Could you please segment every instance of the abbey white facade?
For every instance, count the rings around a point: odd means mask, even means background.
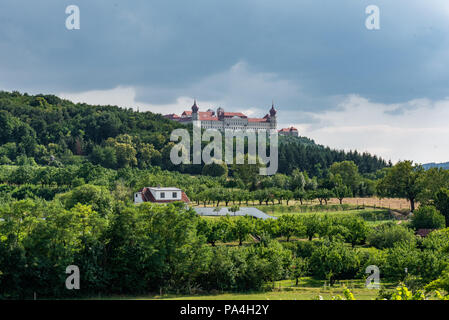
[[[268,114],[261,118],[248,118],[245,114],[237,112],[225,112],[223,108],[218,108],[216,112],[211,109],[204,112],[200,111],[195,100],[191,110],[193,111],[184,111],[181,116],[174,114],[164,116],[169,119],[188,124],[191,123],[204,129],[216,129],[221,131],[234,130],[250,131],[269,130],[277,130],[277,124],[276,111],[273,104]]]

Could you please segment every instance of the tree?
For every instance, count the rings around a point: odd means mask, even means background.
[[[337,279],[349,279],[355,277],[360,265],[360,260],[355,250],[346,246],[343,242],[337,241],[325,241],[314,250],[310,258],[310,266],[315,276],[329,280],[330,285],[333,285]]]
[[[222,226],[223,228],[223,225],[219,220],[215,219],[201,219],[198,224],[197,228],[199,234],[204,236],[207,240],[207,242],[214,246],[217,241],[225,239],[224,238],[223,231]]]
[[[292,191],[289,190],[285,190],[283,193],[283,197],[286,201],[288,207],[289,204],[289,201],[293,199],[294,195]]]
[[[58,195],[58,197],[68,210],[74,207],[78,204],[91,205],[93,210],[104,216],[112,211],[112,202],[113,202],[111,193],[104,187],[97,186],[88,184],[75,188],[71,191],[64,194]]]
[[[236,211],[237,213],[240,209],[240,207],[236,205],[234,205],[228,210],[234,214],[235,217]]]
[[[258,190],[253,193],[253,195],[254,199],[258,201],[259,201],[259,205],[262,205],[266,198],[266,190]]]
[[[347,228],[349,232],[347,234],[345,238],[346,241],[352,244],[353,248],[357,244],[362,244],[365,242],[368,232],[368,227],[365,221],[362,218],[346,217],[341,220],[340,223]]]
[[[435,280],[428,284],[425,288],[426,291],[439,290],[443,290],[447,293],[445,298],[449,298],[449,268],[447,268],[441,275],[438,279]]]
[[[259,169],[263,167],[264,166],[260,163],[259,159],[256,159],[256,164],[249,164],[248,159],[248,154],[244,154],[244,164],[238,164],[234,163],[231,167],[233,176],[240,179],[246,184],[250,183],[259,176]]]
[[[420,251],[416,248],[414,244],[409,242],[402,243],[397,243],[393,248],[387,249],[387,255],[385,264],[382,269],[384,270],[383,273],[387,278],[398,280],[404,280],[407,274],[415,275],[419,274],[418,271],[422,263],[420,256]]]
[[[334,176],[340,175],[342,184],[348,187],[354,193],[356,192],[361,178],[358,170],[358,166],[352,161],[344,161],[338,162],[333,163],[329,170]]]
[[[390,169],[388,171],[385,177],[379,181],[377,189],[378,193],[380,196],[405,198],[409,200],[411,207],[411,211],[415,212],[415,202],[422,189],[422,185],[420,180],[424,173],[422,166],[414,165],[412,161],[404,161],[400,162]]]
[[[295,190],[299,189],[300,190],[304,190],[304,189],[306,182],[304,175],[299,169],[295,169],[292,174],[291,178],[290,179],[290,186],[291,190]]]
[[[102,165],[104,167],[113,169],[117,168],[117,160],[116,151],[114,147],[108,146],[105,147],[95,146],[92,151],[90,158],[93,163],[96,164]]]
[[[299,279],[307,274],[308,270],[308,260],[300,257],[298,257],[293,260],[293,263],[291,267],[292,272],[291,273],[292,278],[295,280],[295,284],[297,287],[299,283]]]
[[[425,171],[421,178],[420,183],[422,186],[422,190],[419,195],[417,199],[420,203],[425,205],[430,204],[436,199],[436,195],[440,192],[441,189],[449,189],[449,171],[441,168],[432,168]]]
[[[296,189],[294,192],[294,199],[300,201],[301,205],[303,205],[303,201],[307,198],[307,192],[304,192],[306,191],[300,189]]]
[[[238,240],[239,242],[239,246],[241,246],[246,238],[254,229],[254,222],[252,217],[248,216],[243,216],[245,217],[239,217],[235,222],[233,225],[233,232],[235,236]]]
[[[316,198],[318,198],[320,205],[322,205],[324,200],[326,205],[333,195],[332,191],[331,191],[327,189],[320,189],[315,192]]]
[[[431,206],[422,206],[415,211],[411,219],[411,224],[413,228],[418,229],[439,229],[445,227],[445,218],[435,207]]]
[[[139,168],[144,169],[150,167],[152,162],[154,158],[156,158],[160,157],[160,152],[156,150],[152,144],[144,143],[138,143],[136,147],[138,164]]]
[[[449,189],[440,189],[440,191],[436,194],[435,199],[435,203],[436,207],[441,213],[445,217],[445,221],[446,227],[449,227]]]
[[[320,230],[320,227],[321,223],[319,218],[316,214],[311,216],[306,217],[302,220],[306,228],[306,234],[310,242],[313,238]]]
[[[214,177],[226,177],[228,173],[228,168],[226,164],[224,163],[220,163],[212,162],[214,163],[204,165],[202,172],[203,175]]]
[[[281,215],[277,220],[277,221],[279,225],[279,231],[282,235],[286,237],[288,243],[291,237],[292,236],[301,236],[305,234],[305,229],[306,229],[299,219],[297,219],[292,215]]]
[[[343,205],[343,199],[352,195],[350,190],[346,185],[340,184],[341,185],[337,185],[333,190],[333,193],[339,201],[341,205],[342,203]]]

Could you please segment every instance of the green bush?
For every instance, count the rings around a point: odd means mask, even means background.
[[[444,228],[446,223],[444,217],[435,207],[431,206],[423,206],[416,210],[413,214],[411,220],[411,224],[413,228],[418,229],[437,229]]]
[[[392,248],[397,243],[404,243],[406,242],[414,244],[416,243],[416,238],[413,231],[405,227],[391,223],[386,223],[388,224],[383,224],[371,229],[367,237],[367,242],[372,246],[379,249]]]

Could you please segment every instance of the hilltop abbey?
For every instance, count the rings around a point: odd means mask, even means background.
[[[181,116],[174,114],[165,115],[166,118],[186,124],[193,123],[204,129],[216,129],[221,131],[234,130],[250,131],[269,130],[277,130],[277,124],[276,111],[273,104],[268,114],[267,114],[262,118],[248,118],[245,114],[237,112],[225,112],[223,108],[218,108],[216,112],[214,110],[210,109],[204,112],[200,111],[195,99],[191,111],[184,111]]]

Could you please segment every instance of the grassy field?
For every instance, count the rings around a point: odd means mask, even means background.
[[[297,287],[294,281],[290,280],[279,281],[274,284],[274,289],[266,292],[238,293],[220,293],[206,294],[184,295],[156,295],[129,297],[123,296],[108,297],[105,299],[121,299],[144,300],[311,300],[318,299],[320,295],[324,300],[329,300],[338,295],[343,296],[343,291],[345,287],[349,288],[357,300],[375,300],[380,290],[365,288],[363,280],[356,280],[340,281],[332,287],[327,286],[325,281],[316,280],[309,277],[301,279]],[[394,287],[392,284],[387,284],[383,287],[390,289]]]
[[[343,205],[358,206],[368,207],[389,209],[401,211],[402,210],[406,211],[410,209],[410,205],[409,201],[405,199],[393,198],[385,198],[381,199],[376,197],[364,198],[347,198],[343,199]],[[305,206],[312,206],[319,205],[318,199],[313,201],[305,201],[303,202]],[[339,205],[340,203],[338,199],[334,198],[328,201],[328,205]],[[301,204],[299,201],[291,200],[289,202],[289,206],[300,206]],[[258,201],[254,202],[250,201],[247,206],[254,207],[260,207]],[[247,205],[243,202],[241,205],[243,207]],[[219,205],[225,206],[224,201]],[[200,203],[199,207],[204,207],[204,205]],[[231,201],[228,206],[234,205]],[[213,205],[205,205],[208,207],[213,207]],[[197,204],[192,203],[193,207]],[[284,200],[284,206],[286,203]],[[265,206],[265,203],[262,205]],[[420,205],[416,204],[418,206]]]
[[[395,221],[398,219],[397,215],[387,209],[379,209],[367,208],[361,209],[339,210],[333,206],[334,210],[323,211],[319,211],[324,206],[317,206],[315,212],[315,209],[311,210],[310,209],[303,210],[303,208],[295,210],[295,208],[291,208],[271,206],[267,208],[259,207],[258,208],[268,214],[272,216],[278,217],[287,214],[291,214],[304,216],[317,215],[327,215],[335,217],[353,216],[362,218],[370,225],[376,225],[388,222]]]

